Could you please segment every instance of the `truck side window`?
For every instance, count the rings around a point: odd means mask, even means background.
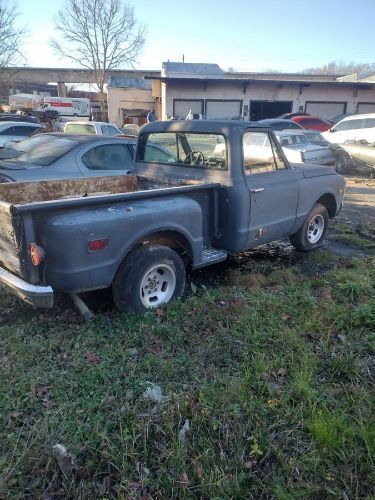
[[[124,170],[132,167],[132,160],[130,152],[126,145],[118,145],[112,144],[110,145],[102,145],[95,147],[84,153],[81,159],[82,163],[90,170]]]
[[[243,163],[244,167],[248,173],[259,173],[275,171],[277,169],[283,169],[286,167],[284,161],[279,155],[278,149],[269,136],[270,135],[266,132],[249,131],[251,132],[245,132],[243,138]]]

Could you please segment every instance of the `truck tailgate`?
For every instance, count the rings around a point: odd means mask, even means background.
[[[19,244],[17,240],[17,236],[16,220],[12,214],[12,207],[9,203],[0,202],[0,265],[17,274],[20,274],[21,269],[19,254]]]

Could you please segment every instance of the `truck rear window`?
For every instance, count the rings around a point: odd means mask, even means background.
[[[140,135],[136,160],[141,162],[167,164],[174,164],[182,166],[194,167],[212,169],[227,169],[227,153],[226,142],[224,136],[220,134],[215,134],[183,132],[158,132],[156,133],[144,133]]]

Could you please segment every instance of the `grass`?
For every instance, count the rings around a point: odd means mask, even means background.
[[[238,256],[221,265],[192,274],[187,297],[142,317],[122,314],[110,308],[95,317],[92,323],[84,324],[68,303],[49,311],[38,311],[1,292],[0,333],[1,384],[0,389],[0,497],[118,498],[373,498],[375,494],[374,356],[375,340],[374,258],[342,260],[323,250],[308,255],[295,253],[284,255],[259,251]],[[65,476],[53,456],[52,446],[62,443],[74,457],[78,469]],[[165,397],[160,405],[142,397],[150,383],[159,385]],[[182,440],[180,432],[187,420],[189,429]]]
[[[369,250],[375,248],[375,227],[373,223],[368,221],[361,224],[354,228],[352,225],[339,222],[335,222],[334,226],[336,234],[336,240],[348,245],[364,250]]]

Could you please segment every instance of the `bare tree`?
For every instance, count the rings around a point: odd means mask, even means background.
[[[11,67],[18,65],[24,61],[24,58],[20,50],[22,39],[26,32],[25,28],[20,28],[16,26],[16,20],[19,15],[13,2],[5,0],[0,0],[0,91],[1,95],[6,92],[8,87],[12,84],[12,80],[15,75],[17,70]]]
[[[0,68],[4,68],[18,64],[22,61],[23,57],[20,51],[21,40],[23,35],[25,34],[25,30],[16,26],[16,21],[18,14],[14,4],[12,2],[5,0],[0,0]]]
[[[320,67],[310,68],[303,70],[303,73],[321,75],[347,75],[355,73],[368,73],[375,72],[375,63],[357,63],[351,62],[347,63],[340,61],[332,61]]]
[[[104,110],[104,89],[108,74],[108,70],[113,69],[125,64],[133,66],[140,51],[143,47],[145,42],[145,28],[136,21],[133,7],[120,0],[67,0],[54,18],[56,28],[60,34],[63,41],[51,39],[50,44],[57,54],[93,71],[93,80],[98,89],[102,112]]]

